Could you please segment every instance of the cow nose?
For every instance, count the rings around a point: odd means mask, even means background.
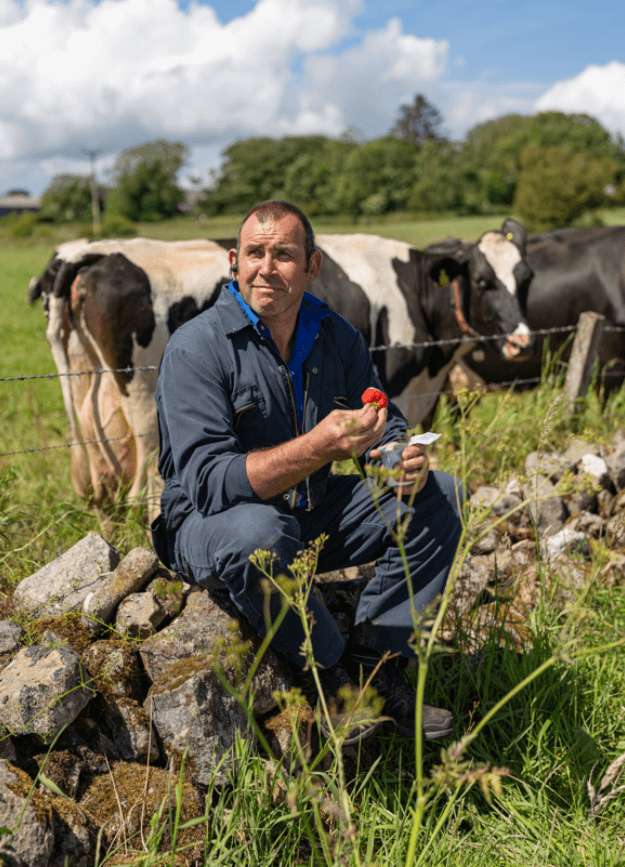
[[[531,335],[528,333],[523,333],[521,334],[516,334],[512,335],[510,339],[512,343],[513,343],[519,347],[529,347],[531,340]]]

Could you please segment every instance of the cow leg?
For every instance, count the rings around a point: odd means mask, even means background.
[[[48,322],[46,332],[46,338],[50,346],[51,352],[59,374],[63,399],[69,430],[71,442],[78,442],[80,439],[75,417],[69,376],[70,372],[69,364],[62,337],[63,323],[67,303],[66,298],[51,296],[48,301]]]

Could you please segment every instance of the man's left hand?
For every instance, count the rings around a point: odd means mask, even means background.
[[[420,493],[427,481],[429,469],[429,459],[426,446],[416,444],[408,446],[403,450],[401,460],[394,469],[403,470],[403,474],[399,479],[400,485],[397,489],[399,496],[408,497]],[[371,458],[375,460],[381,460],[382,456],[378,448],[370,451]]]

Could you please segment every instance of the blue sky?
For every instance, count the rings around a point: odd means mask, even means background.
[[[362,12],[353,17],[354,30],[358,33],[382,27],[391,17],[399,17],[406,33],[450,41],[452,63],[451,72],[455,79],[470,81],[484,77],[500,82],[525,80],[550,84],[560,79],[573,77],[589,64],[605,64],[614,59],[625,60],[625,9],[622,3],[611,0],[560,2],[553,0],[528,2],[497,0],[364,0]],[[254,7],[254,0],[216,0],[210,3],[223,24],[246,14]],[[358,37],[354,34],[342,42],[346,44]],[[463,65],[453,63],[461,58]],[[183,8],[190,4],[180,3]]]
[[[460,139],[473,124],[510,112],[528,113],[551,108],[592,113],[612,132],[625,135],[625,56],[622,2],[593,2],[470,0],[217,0],[201,3],[184,0],[0,0],[0,191],[19,186],[40,194],[56,172],[87,172],[83,148],[99,148],[98,170],[102,176],[122,149],[159,137],[184,141],[193,151],[187,173],[205,176],[220,165],[220,152],[235,139],[248,136],[322,133],[331,136],[353,126],[367,139],[384,134],[393,125],[399,106],[420,91],[442,111],[448,134]]]

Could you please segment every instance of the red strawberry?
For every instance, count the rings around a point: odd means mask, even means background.
[[[380,408],[384,408],[388,406],[388,400],[386,395],[381,390],[373,388],[367,388],[362,395],[363,404],[373,404],[376,411]]]

